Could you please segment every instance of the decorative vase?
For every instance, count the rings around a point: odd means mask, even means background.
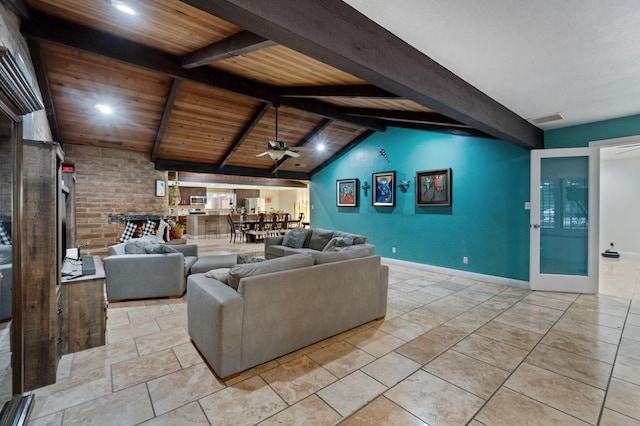
[[[184,237],[183,236],[183,231],[185,231],[181,228],[173,228],[173,232],[174,236],[176,239]]]

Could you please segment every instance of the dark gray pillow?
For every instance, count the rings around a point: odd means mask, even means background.
[[[282,245],[293,248],[302,248],[304,244],[307,237],[308,230],[302,229],[298,230],[294,229],[293,230],[287,231],[284,236],[283,240]]]
[[[333,231],[329,231],[313,229],[311,237],[309,243],[309,248],[320,251],[324,250],[323,249],[332,238],[333,236]]]

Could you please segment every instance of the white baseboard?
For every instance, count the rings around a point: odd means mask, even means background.
[[[382,257],[382,262],[386,264],[407,267],[426,271],[439,273],[466,278],[489,283],[504,285],[526,289],[530,289],[530,284],[528,281],[524,281],[488,275],[471,272],[452,269],[430,265],[389,258]]]

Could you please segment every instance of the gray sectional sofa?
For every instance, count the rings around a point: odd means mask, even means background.
[[[370,255],[370,248],[354,246],[340,251],[296,254],[258,263],[235,265],[225,276],[229,284],[203,274],[192,274],[187,278],[188,330],[193,342],[219,377],[224,378],[376,319],[384,317],[386,312],[388,281],[388,267],[382,264],[379,256]]]
[[[194,244],[163,246],[157,238],[151,236],[131,239],[125,242],[108,247],[109,256],[104,258],[107,297],[109,301],[118,300],[143,299],[184,295],[186,288],[186,278],[190,271],[191,267],[198,259],[198,246]],[[172,252],[160,253],[147,253],[144,248],[157,250],[159,245]]]
[[[368,243],[368,237],[361,235],[338,231],[316,228],[308,229],[304,228],[302,229],[291,229],[281,236],[269,237],[265,238],[265,259],[271,259],[294,254],[309,253],[311,254],[324,251],[335,251],[351,245],[361,245],[369,250],[370,254],[373,254],[376,247]]]

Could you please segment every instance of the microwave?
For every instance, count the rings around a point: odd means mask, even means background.
[[[206,196],[190,196],[190,204],[206,204]]]

